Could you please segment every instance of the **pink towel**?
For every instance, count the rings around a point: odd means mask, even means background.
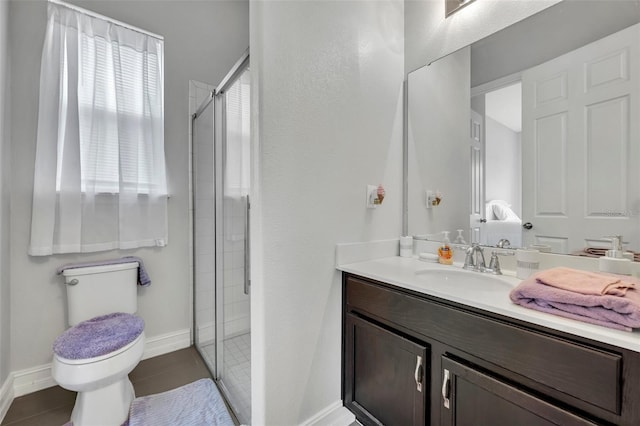
[[[638,291],[629,291],[623,296],[582,294],[543,284],[538,281],[534,275],[521,283],[510,292],[510,297],[513,302],[528,308],[590,323],[631,332],[633,328],[640,328],[640,295]]]
[[[601,295],[624,296],[628,289],[634,289],[637,283],[640,289],[640,280],[631,277],[619,275],[584,271],[563,267],[559,267],[541,271],[534,276],[539,282],[554,287],[587,295]]]

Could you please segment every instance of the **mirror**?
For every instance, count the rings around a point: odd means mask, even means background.
[[[544,251],[566,254],[602,255],[610,245],[609,236],[622,235],[626,249],[640,253],[640,27],[640,3],[636,1],[571,1],[565,0],[471,45],[410,73],[408,77],[407,215],[409,235],[436,234],[446,230],[455,238],[457,229],[462,229],[465,240],[493,246],[502,238],[508,239],[513,247],[537,246]],[[436,207],[427,202],[433,193],[439,193],[441,201]]]

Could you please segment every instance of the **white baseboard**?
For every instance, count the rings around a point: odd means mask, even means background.
[[[14,398],[13,381],[13,375],[10,373],[0,388],[0,423],[4,419]]]
[[[145,348],[142,359],[146,359],[161,355],[191,346],[191,333],[190,329],[185,329],[149,338],[145,341]]]
[[[302,423],[303,426],[347,426],[353,423],[356,419],[353,413],[343,406],[343,402],[339,400],[330,405]]]
[[[56,385],[56,384],[51,375],[51,364],[49,363],[44,365],[34,367],[18,371],[12,373],[13,377],[13,389],[14,397],[17,397],[44,389]]]
[[[4,391],[4,387],[7,386],[8,379],[0,390],[0,403],[4,404],[5,400],[5,393],[10,396],[8,405],[12,403],[13,398],[41,390],[56,385],[51,375],[51,363],[10,373],[11,382],[10,387],[12,394]],[[190,329],[185,329],[174,332],[148,338],[145,343],[145,348],[142,359],[146,359],[189,347],[191,343]],[[4,405],[0,405],[1,410]]]

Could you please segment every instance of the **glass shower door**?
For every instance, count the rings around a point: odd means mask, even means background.
[[[250,137],[249,106],[250,99],[249,58],[247,52],[193,116],[192,127],[193,202],[194,284],[194,342],[237,418],[242,424],[251,424],[251,360],[249,255],[250,163]]]
[[[194,342],[214,377],[216,373],[216,322],[215,299],[215,246],[214,203],[215,191],[213,175],[214,165],[214,107],[211,97],[201,105],[192,122],[193,207],[194,293]]]
[[[218,230],[217,251],[219,257],[217,300],[217,351],[218,381],[241,423],[249,424],[251,419],[250,330],[249,263],[248,258],[249,249],[250,167],[250,132],[249,113],[250,89],[248,60],[244,66],[239,68],[227,86],[216,99],[221,115],[219,155],[221,161],[218,168],[218,216],[222,220],[217,223]]]

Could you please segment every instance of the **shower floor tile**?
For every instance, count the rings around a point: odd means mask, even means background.
[[[251,417],[251,355],[250,332],[227,339],[224,343],[224,367],[222,377],[222,381],[224,385],[230,393],[229,398],[232,405],[236,408],[238,417],[242,423],[250,423]]]
[[[251,356],[250,333],[246,333],[229,338],[224,340],[223,363],[223,367],[220,373],[221,388],[233,408],[241,423],[249,424],[251,419]],[[204,346],[199,346],[203,357],[212,369],[215,364],[215,359],[216,353],[215,344],[213,343]]]

